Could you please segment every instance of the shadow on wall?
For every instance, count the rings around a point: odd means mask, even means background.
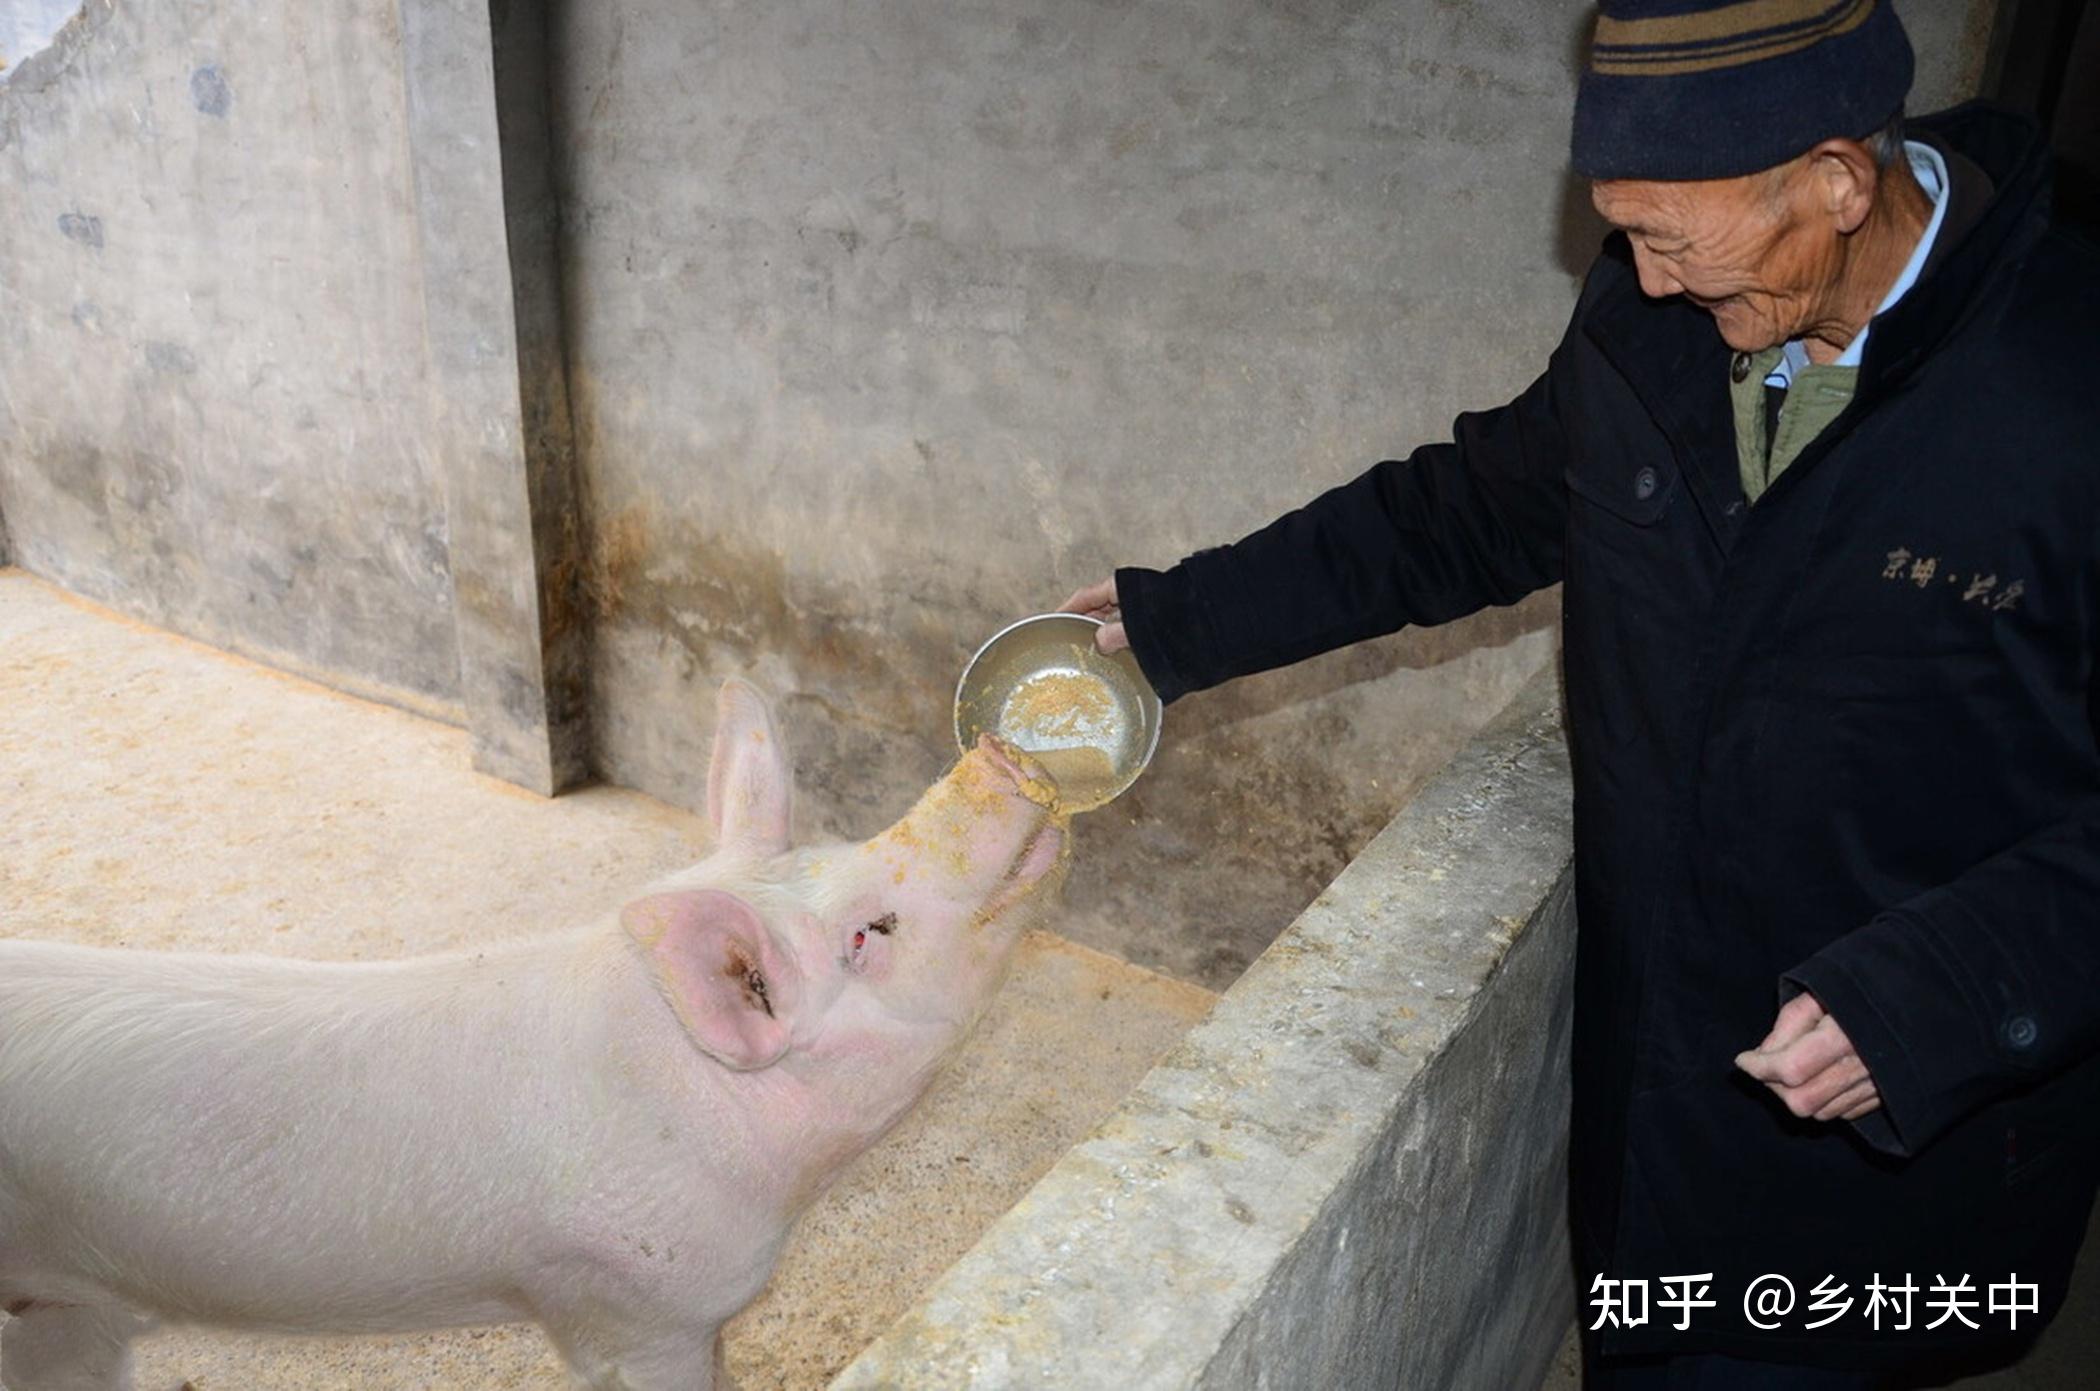
[[[1530,595],[1512,605],[1490,607],[1460,619],[1431,627],[1408,627],[1389,637],[1362,642],[1308,660],[1293,667],[1242,678],[1207,692],[1202,702],[1175,706],[1177,734],[1186,737],[1270,715],[1388,677],[1396,672],[1433,670],[1512,643],[1525,635],[1555,629],[1559,613],[1558,587]]]
[[[1579,279],[1584,278],[1599,253],[1603,241],[1612,228],[1595,210],[1591,200],[1589,182],[1564,165],[1562,171],[1561,205],[1556,247],[1558,265]],[[1584,5],[1570,34],[1571,69],[1578,75],[1587,69],[1593,20],[1592,10]]]
[[[49,46],[56,33],[83,8],[83,0],[10,0],[9,4],[0,8],[0,82],[4,82],[29,57]]]

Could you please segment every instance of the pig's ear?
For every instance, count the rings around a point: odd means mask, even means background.
[[[766,698],[746,681],[725,680],[718,697],[718,714],[708,788],[708,813],[719,844],[736,842],[764,854],[780,854],[788,848],[792,773]]]
[[[794,988],[756,911],[728,893],[708,890],[657,894],[629,904],[620,912],[622,926],[643,950],[660,987],[698,1048],[736,1071],[771,1066],[787,1051],[791,1029],[787,1014]]]

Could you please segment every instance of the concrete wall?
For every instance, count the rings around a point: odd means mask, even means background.
[[[424,386],[419,248],[413,213],[399,24],[394,0],[349,0],[316,8],[204,0],[90,0],[80,18],[0,85],[0,495],[16,563],[145,620],[344,685],[458,718],[447,534]]]
[[[916,0],[844,11],[818,0],[698,6],[675,0],[568,5],[557,42],[570,360],[578,449],[590,493],[599,608],[592,706],[600,766],[610,778],[691,803],[705,774],[707,689],[724,673],[747,671],[786,694],[815,824],[864,829],[941,761],[952,681],[976,641],[1122,563],[1159,564],[1251,529],[1376,459],[1444,435],[1455,412],[1507,400],[1541,368],[1600,232],[1562,166],[1583,10],[1515,0],[1436,4],[1199,0],[985,7]],[[1176,707],[1154,768],[1128,799],[1080,826],[1072,933],[1217,987],[1226,983],[1550,650],[1551,597],[1432,633],[1413,633]],[[1972,75],[1983,41],[1961,27],[1987,6],[1943,3],[1915,15],[1928,105]]]
[[[546,791],[594,770],[689,805],[699,801],[715,681],[745,671],[776,690],[802,755],[808,829],[864,830],[891,814],[947,760],[951,682],[977,640],[1123,562],[1160,564],[1235,534],[1519,389],[1543,361],[1599,232],[1561,167],[1582,13],[1523,1],[1173,0],[1045,6],[690,4],[683,0],[355,0],[318,10],[187,0],[89,0],[83,16],[0,88],[0,528],[16,563],[150,621],[472,725],[478,766]],[[1431,632],[1407,634],[1177,706],[1154,768],[1129,797],[1081,824],[1071,934],[1205,984],[1224,985],[1551,650],[1553,598]],[[1925,107],[1972,83],[1991,0],[1911,6]]]
[[[1573,13],[1542,27],[1527,0],[1451,6],[1187,2],[982,8],[919,0],[843,12],[812,0],[748,6],[619,0],[569,9],[560,45],[571,379],[601,582],[593,713],[601,765],[610,778],[691,802],[705,773],[707,689],[726,671],[749,671],[784,693],[816,824],[863,829],[945,758],[951,684],[977,641],[1120,563],[1160,563],[1237,533],[1528,381],[1569,305],[1573,273],[1559,243]],[[1225,984],[1550,649],[1551,601],[1438,634],[1421,634],[1171,711],[1156,765],[1130,799],[1080,825],[1072,934],[1089,939],[1088,918],[1131,927],[1140,959],[1215,986]],[[1201,923],[1193,937],[1153,925]]]
[[[1536,1385],[1576,1309],[1564,1215],[1573,944],[1571,794],[1554,677],[1546,672],[1452,761],[1268,950],[1113,1116],[1078,1145],[902,1318],[832,1382],[833,1391],[977,1388],[1397,1388],[1503,1391]]]

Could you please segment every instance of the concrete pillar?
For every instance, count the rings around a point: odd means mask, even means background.
[[[583,543],[565,377],[554,201],[549,170],[546,11],[540,0],[402,0],[411,149],[421,239],[430,387],[445,489],[462,695],[477,769],[550,796],[588,774]]]

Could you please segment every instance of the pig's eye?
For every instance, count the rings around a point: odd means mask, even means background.
[[[856,952],[864,948],[869,934],[889,935],[897,929],[897,919],[895,913],[888,913],[867,923],[854,934],[853,945]]]
[[[871,934],[887,936],[896,931],[897,919],[895,913],[888,913],[866,923],[853,934],[850,951],[847,955],[845,964],[850,968],[857,971],[865,968],[868,939]]]

